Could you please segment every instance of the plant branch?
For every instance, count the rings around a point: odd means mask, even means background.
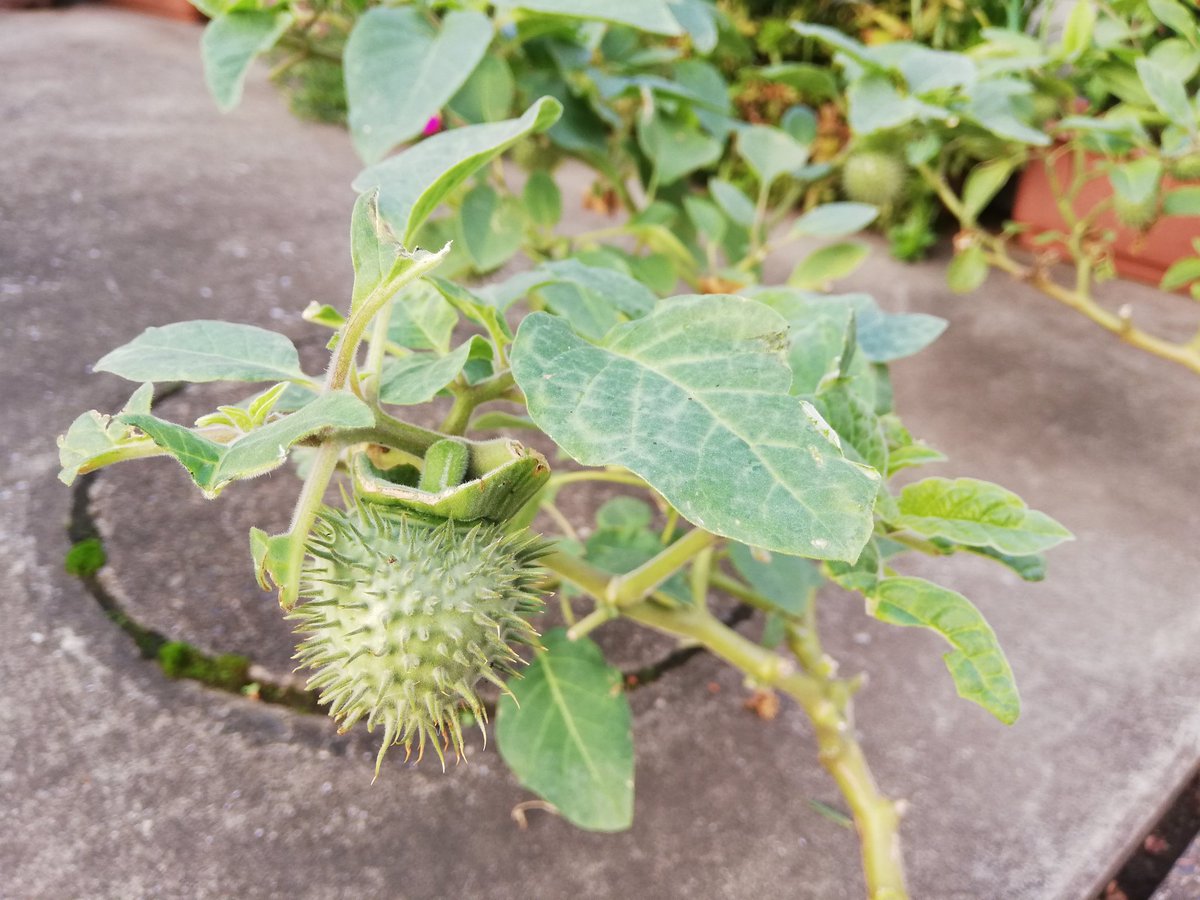
[[[444,434],[456,435],[463,434],[476,407],[484,403],[501,398],[515,386],[515,380],[510,370],[505,370],[473,385],[452,387],[455,394],[454,404],[439,428]]]
[[[327,440],[318,449],[297,501],[287,535],[288,541],[288,563],[285,582],[280,588],[280,604],[285,609],[291,609],[298,601],[300,576],[305,550],[305,543],[323,501],[324,495],[340,458],[341,448],[335,441]]]
[[[987,254],[989,264],[1034,287],[1044,294],[1075,310],[1132,346],[1183,366],[1200,375],[1200,348],[1190,343],[1177,343],[1160,338],[1135,326],[1128,314],[1114,313],[1104,308],[1088,295],[1059,284],[1042,271],[1029,269],[1004,254],[992,251]]]
[[[443,260],[440,254],[431,253],[411,258],[411,264],[397,275],[387,278],[371,291],[356,308],[352,308],[350,316],[339,331],[337,344],[332,357],[324,388],[326,392],[340,390],[345,386],[356,357],[359,345],[368,326],[382,308],[399,290],[422,277],[438,265]]]
[[[711,546],[718,539],[712,533],[702,529],[693,529],[638,568],[612,579],[602,600],[616,606],[623,606],[640,601],[681,568]]]
[[[870,900],[902,900],[907,897],[899,839],[899,814],[898,805],[882,794],[836,698],[843,683],[812,676],[796,669],[787,660],[740,635],[707,612],[690,606],[669,610],[644,602],[625,608],[622,613],[636,621],[671,634],[693,640],[764,685],[781,690],[800,703],[814,724],[821,763],[834,779],[850,807],[862,845],[864,871]]]
[[[1057,283],[1043,271],[1025,266],[1012,259],[1005,251],[1003,239],[982,230],[976,233],[986,248],[986,259],[990,265],[1032,286],[1047,296],[1075,310],[1129,344],[1159,357],[1178,364],[1200,374],[1200,348],[1193,343],[1177,343],[1160,338],[1135,326],[1129,315],[1110,312],[1094,300],[1086,288],[1090,282],[1091,267],[1082,248],[1078,229],[1065,237],[1077,267],[1076,290]],[[918,164],[917,171],[964,228],[973,227],[960,202],[943,178],[924,164]],[[1065,209],[1057,196],[1065,221],[1071,222],[1075,218],[1068,205]],[[1048,161],[1047,170],[1052,173],[1053,165]]]
[[[366,399],[374,405],[378,404],[381,385],[382,373],[388,340],[388,329],[393,305],[390,298],[382,306],[375,318],[369,343],[366,367],[368,378],[366,385]]]

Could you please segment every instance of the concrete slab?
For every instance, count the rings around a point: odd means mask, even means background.
[[[327,721],[161,678],[61,567],[70,494],[55,482],[54,438],[81,409],[118,407],[128,387],[114,378],[87,375],[87,364],[148,325],[203,316],[258,322],[300,335],[303,304],[343,296],[349,277],[344,241],[356,163],[340,131],[295,123],[258,72],[238,113],[220,117],[202,89],[194,28],[82,8],[0,18],[0,54],[14,73],[0,88],[0,290],[4,407],[0,581],[5,627],[0,634],[0,894],[17,897],[732,897],[778,894],[834,900],[862,895],[854,836],[812,811],[806,800],[839,801],[813,757],[808,725],[794,709],[765,724],[743,710],[738,676],[704,656],[633,696],[639,745],[637,824],[626,835],[589,835],[535,812],[525,833],[508,816],[524,796],[490,748],[448,773],[396,765],[372,788],[369,740],[333,737]],[[914,895],[926,898],[1079,898],[1093,895],[1200,759],[1200,632],[1192,550],[1200,513],[1190,494],[1200,474],[1195,410],[1200,380],[1128,349],[1040,297],[999,279],[968,301],[947,294],[937,263],[909,268],[879,258],[856,279],[892,309],[924,309],[952,319],[949,335],[923,356],[896,366],[897,394],[910,426],[953,458],[941,471],[997,479],[1074,528],[1080,541],[1053,555],[1051,581],[1029,587],[976,559],[907,567],[914,575],[934,573],[978,602],[1001,635],[1023,690],[1026,716],[1010,730],[954,697],[935,637],[870,623],[854,601],[830,596],[822,608],[830,645],[847,670],[873,673],[858,708],[867,748],[885,790],[912,803],[904,832]],[[246,584],[243,536],[261,500],[228,494],[228,517],[190,526],[191,507],[153,510],[153,528],[109,542],[125,558],[167,529],[189,535],[204,553],[229,551],[230,565],[188,570],[197,559],[166,560],[185,600],[236,594]],[[166,481],[144,467],[127,488],[158,499]],[[1154,293],[1116,286],[1123,299],[1153,305]]]

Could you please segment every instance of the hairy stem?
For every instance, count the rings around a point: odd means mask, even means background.
[[[356,357],[359,345],[368,326],[385,304],[402,288],[424,276],[442,261],[441,255],[432,253],[411,259],[411,264],[398,274],[386,279],[367,295],[357,308],[352,309],[350,316],[341,328],[327,375],[324,390],[328,392],[343,389],[347,382]]]
[[[386,356],[388,329],[391,317],[392,303],[389,299],[376,315],[369,344],[366,365],[368,376],[366,383],[366,399],[374,405],[378,404],[381,385],[383,365]]]
[[[340,456],[341,446],[330,439],[321,445],[316,454],[297,501],[288,533],[288,562],[286,583],[280,587],[280,604],[285,609],[291,609],[298,600],[300,572],[303,564],[306,540],[322,503],[325,492],[334,473]]]
[[[501,398],[515,386],[515,380],[510,370],[505,370],[473,385],[458,387],[455,391],[455,401],[450,411],[440,426],[440,430],[446,434],[455,435],[463,434],[476,407],[484,403]]]

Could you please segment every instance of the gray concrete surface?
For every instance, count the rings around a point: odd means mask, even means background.
[[[633,694],[638,745],[637,824],[625,835],[588,835],[534,812],[528,832],[512,826],[510,808],[525,797],[489,747],[449,772],[395,765],[372,787],[369,740],[334,737],[327,721],[161,678],[62,568],[70,493],[57,484],[54,438],[85,407],[117,408],[129,386],[86,371],[90,362],[150,324],[218,316],[307,333],[295,313],[310,299],[338,300],[349,282],[344,241],[356,163],[341,131],[295,123],[258,72],[238,113],[220,117],[202,89],[194,28],[111,12],[84,10],[0,16],[0,286],[4,428],[0,433],[0,605],[0,897],[721,898],[788,896],[834,900],[861,896],[855,837],[812,811],[807,800],[839,801],[813,758],[809,727],[792,708],[768,724],[742,710],[740,678],[706,657]],[[1195,587],[1200,380],[1124,347],[1048,301],[998,279],[966,301],[944,291],[938,263],[905,268],[880,257],[856,279],[894,309],[925,309],[951,318],[950,332],[925,355],[895,367],[898,397],[910,427],[952,457],[940,470],[1004,482],[1075,530],[1079,540],[1053,555],[1050,581],[1029,587],[979,559],[907,566],[962,590],[984,609],[1005,644],[1025,698],[1025,717],[1009,730],[955,697],[934,636],[870,623],[853,600],[829,598],[822,609],[830,647],[847,671],[872,672],[858,708],[867,751],[886,790],[911,802],[903,833],[915,897],[941,900],[1090,897],[1200,759],[1200,618]],[[244,536],[260,504],[229,494],[228,522],[192,525],[192,504],[136,506],[184,475],[163,461],[129,475],[127,516],[143,530],[112,534],[113,555],[127,558],[160,535],[180,551],[160,557],[164,583],[193,604],[238,594],[247,587]],[[1114,285],[1114,298],[1154,307],[1154,292]]]

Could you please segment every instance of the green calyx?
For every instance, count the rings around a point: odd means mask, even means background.
[[[385,736],[376,761],[376,776],[388,748],[402,743],[408,755],[416,743],[419,760],[429,739],[444,767],[446,749],[464,752],[459,710],[464,706],[481,722],[487,718],[474,687],[482,678],[505,690],[501,675],[512,675],[520,661],[513,644],[536,644],[537,634],[524,616],[541,608],[536,559],[546,551],[543,542],[525,534],[509,535],[496,525],[480,524],[465,530],[450,520],[432,527],[395,510],[360,501],[347,510],[325,509],[310,536],[302,581],[303,602],[290,617],[298,621],[297,633],[304,636],[295,658],[314,673],[308,683],[344,732],[364,718],[369,732],[382,725]]]
[[[365,453],[354,454],[350,462],[355,494],[371,503],[389,507],[431,524],[451,519],[460,523],[478,522],[503,523],[515,516],[538,492],[550,477],[550,468],[540,453],[515,441],[505,439],[477,442],[448,439],[435,442],[428,450],[420,472],[411,466],[399,466],[389,470],[378,469]]]

